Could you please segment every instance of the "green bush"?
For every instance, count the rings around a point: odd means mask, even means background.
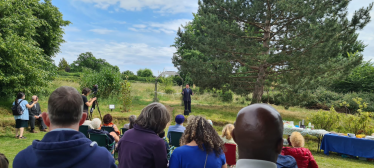
[[[64,71],[57,71],[57,74],[60,76],[71,76],[80,77],[81,73],[71,73]]]
[[[123,81],[121,77],[121,73],[120,72],[109,67],[103,67],[99,72],[91,70],[87,68],[86,67],[83,71],[83,76],[80,82],[80,85],[81,89],[86,88],[84,87],[92,88],[93,85],[98,84],[99,87],[99,91],[97,96],[100,97],[107,98],[113,92],[115,95],[121,88],[121,82]]]
[[[364,102],[368,103],[368,106],[365,111],[374,112],[374,97],[370,93],[366,92],[339,93],[334,92],[321,87],[313,91],[309,90],[298,91],[298,93],[291,95],[287,93],[275,92],[270,92],[269,95],[265,94],[263,95],[262,100],[263,103],[267,103],[268,99],[271,104],[287,106],[298,106],[307,108],[312,109],[320,109],[329,110],[330,107],[334,106],[337,111],[342,112],[346,112],[346,108],[339,105],[344,101],[351,105],[347,107],[350,113],[356,113],[359,108],[357,104],[353,100],[353,98],[359,97],[363,99]]]
[[[341,116],[337,113],[333,107],[332,108],[331,106],[330,111],[319,110],[318,112],[314,113],[311,114],[310,120],[314,125],[315,129],[323,129],[328,130],[330,131],[335,129],[339,126],[339,122],[341,118]]]
[[[155,82],[155,78],[153,77],[140,77],[138,75],[136,81],[149,82],[154,83]]]
[[[175,91],[172,87],[168,87],[164,89],[165,93],[168,94],[174,94],[175,92]]]
[[[224,91],[226,92],[222,92],[220,96],[221,96],[222,101],[227,102],[232,102],[233,100],[233,93],[230,91]]]
[[[128,80],[134,80],[134,81],[138,80],[138,76],[134,75],[130,75],[128,78]]]
[[[367,103],[362,101],[364,100],[360,98],[353,98],[352,100],[359,108],[356,114],[351,114],[337,113],[333,107],[330,108],[330,111],[325,111],[321,110],[317,112],[310,115],[310,120],[314,125],[316,129],[324,129],[330,131],[337,131],[343,133],[347,133],[362,134],[371,135],[374,131],[370,124],[372,121],[372,116],[367,112],[362,111],[367,107]],[[345,102],[343,103],[347,106],[351,106]]]

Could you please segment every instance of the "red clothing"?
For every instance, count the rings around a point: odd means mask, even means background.
[[[318,166],[312,154],[309,149],[305,148],[294,148],[284,147],[282,150],[281,154],[284,155],[289,155],[293,156],[296,160],[298,168],[318,168]]]

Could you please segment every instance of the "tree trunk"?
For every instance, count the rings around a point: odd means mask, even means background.
[[[252,98],[251,104],[260,103],[262,102],[262,96],[264,91],[265,75],[266,66],[266,61],[259,66],[259,70],[257,79],[253,93]],[[271,24],[270,26],[271,14],[270,7],[268,13],[269,18],[265,21],[265,30],[264,36],[263,47],[267,48],[267,52],[266,50],[263,54],[265,55],[269,54],[269,43]],[[270,5],[269,3],[268,5]]]
[[[261,101],[264,89],[265,73],[265,68],[264,66],[260,66],[259,71],[258,77],[256,82],[255,87],[253,92],[251,104],[260,103],[261,103]]]

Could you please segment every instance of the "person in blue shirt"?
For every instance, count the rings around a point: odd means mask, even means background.
[[[173,125],[169,127],[167,137],[169,140],[170,143],[171,137],[169,133],[170,132],[179,132],[183,133],[184,132],[186,128],[183,125],[183,121],[184,123],[185,117],[182,115],[177,115],[175,118],[176,125]]]
[[[16,123],[16,127],[15,125],[16,131],[16,136],[14,136],[18,139],[25,139],[27,138],[23,136],[24,131],[25,130],[23,129],[28,127],[29,113],[28,109],[31,109],[37,102],[38,104],[38,99],[31,104],[27,104],[29,103],[25,100],[25,95],[23,92],[19,92],[14,102],[13,101],[13,105],[18,106],[19,106],[22,108],[23,114],[21,115],[14,115],[14,116]]]
[[[170,161],[169,168],[227,168],[226,159],[222,149],[224,148],[224,143],[218,134],[205,118],[199,116],[195,116],[186,128],[185,132],[181,138],[181,147],[176,148],[173,152]]]

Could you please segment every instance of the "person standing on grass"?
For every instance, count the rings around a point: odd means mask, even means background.
[[[87,97],[90,95],[91,91],[89,88],[84,88],[82,91],[82,99],[84,104],[83,111],[83,112],[87,114],[87,121],[88,119],[88,110],[91,105],[92,107],[93,102],[96,101],[97,98],[96,97],[92,98],[88,101]]]
[[[234,129],[232,133],[232,136],[235,142],[237,143],[239,152],[239,159],[236,165],[237,168],[277,168],[276,164],[278,157],[282,150],[283,144],[283,122],[281,117],[278,111],[271,106],[267,104],[254,104],[244,108],[240,110],[237,116]]]
[[[63,86],[53,91],[48,100],[48,113],[41,113],[46,125],[50,128],[50,132],[46,133],[42,140],[34,140],[31,145],[17,154],[13,162],[13,168],[31,168],[42,167],[65,168],[94,168],[98,167],[103,168],[116,168],[115,161],[109,151],[105,147],[100,147],[85,136],[83,133],[79,132],[79,126],[83,124],[86,118],[87,114],[83,112],[83,104],[82,97],[76,89],[72,87]]]
[[[193,95],[193,93],[191,89],[189,88],[189,84],[186,84],[186,88],[182,90],[183,99],[185,107],[185,111],[191,112],[191,95]]]
[[[46,132],[47,126],[45,124],[41,115],[41,111],[40,104],[37,102],[29,111],[29,118],[31,130],[29,131],[32,133],[37,133],[34,129],[35,127],[35,123],[37,119],[41,124],[41,130],[42,132]],[[39,98],[35,95],[33,96],[32,97],[32,101],[29,103],[30,105],[34,103]]]
[[[22,108],[23,114],[19,115],[14,115],[14,116],[16,123],[16,127],[15,125],[16,131],[16,135],[15,137],[19,139],[25,139],[27,138],[23,136],[24,131],[25,130],[23,129],[28,127],[29,113],[28,109],[32,108],[37,102],[38,104],[38,99],[37,99],[31,104],[27,104],[29,103],[25,100],[25,95],[23,92],[19,92],[14,102],[13,103],[14,106],[19,106]]]

